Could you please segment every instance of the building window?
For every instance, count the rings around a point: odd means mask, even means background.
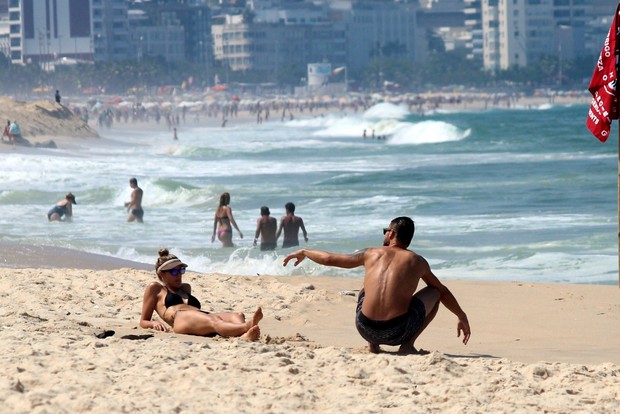
[[[70,0],[69,3],[70,37],[86,37],[90,36],[90,7],[89,3],[81,0]]]
[[[10,33],[13,34],[19,34],[20,32],[20,25],[11,25],[10,28]]]
[[[21,46],[21,38],[17,37],[18,38],[12,38],[10,39],[10,43],[11,47],[17,47]]]
[[[11,59],[14,60],[21,60],[22,54],[21,56],[21,51],[11,51]]]

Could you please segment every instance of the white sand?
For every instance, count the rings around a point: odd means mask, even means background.
[[[102,266],[88,262],[88,255],[67,252],[67,262],[83,265],[83,269],[38,268],[22,269],[0,268],[0,348],[5,372],[0,378],[1,411],[15,413],[102,412],[233,412],[252,413],[317,412],[470,413],[489,412],[608,413],[620,411],[619,290],[616,286],[554,285],[453,281],[447,282],[468,314],[473,332],[467,347],[456,338],[456,319],[445,308],[418,341],[418,346],[433,351],[427,356],[398,356],[390,346],[380,355],[369,354],[353,325],[355,298],[338,292],[359,289],[362,280],[341,278],[249,277],[188,273],[184,276],[205,309],[219,311],[240,310],[250,314],[257,304],[263,306],[262,339],[252,343],[236,339],[205,338],[150,331],[138,328],[144,286],[156,278],[154,271],[133,269],[91,270]],[[100,340],[94,335],[113,329],[114,335]]]

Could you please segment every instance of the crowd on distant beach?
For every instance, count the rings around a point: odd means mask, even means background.
[[[375,93],[369,94],[351,93],[338,96],[318,96],[300,97],[284,96],[274,97],[247,95],[236,95],[229,93],[191,94],[168,96],[163,95],[139,97],[134,96],[98,97],[89,98],[88,103],[79,103],[67,104],[70,109],[87,122],[92,115],[100,128],[109,128],[116,124],[143,123],[153,122],[157,124],[164,124],[170,130],[190,122],[195,124],[216,120],[220,126],[225,127],[232,120],[242,117],[256,120],[257,124],[270,120],[290,121],[298,117],[319,116],[329,112],[350,113],[362,112],[379,103],[388,103],[405,106],[410,113],[422,115],[444,108],[454,108],[484,110],[496,108],[511,108],[521,106],[530,106],[532,102],[552,104],[558,102],[589,102],[586,92],[568,92],[538,91],[533,96],[520,92],[486,92],[474,91],[468,92],[456,91],[394,94],[390,93]]]

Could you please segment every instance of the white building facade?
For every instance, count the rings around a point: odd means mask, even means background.
[[[92,0],[9,0],[9,16],[10,58],[12,62],[17,64],[38,63],[47,68],[51,68],[53,64],[63,58],[92,61],[93,57],[92,34]]]

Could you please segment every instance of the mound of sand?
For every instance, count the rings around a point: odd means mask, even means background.
[[[6,97],[0,97],[0,121],[3,130],[7,120],[17,121],[21,128],[22,134],[24,138],[29,139],[36,137],[65,137],[88,138],[97,138],[99,137],[96,131],[89,127],[87,123],[64,106],[51,101],[18,102]]]

